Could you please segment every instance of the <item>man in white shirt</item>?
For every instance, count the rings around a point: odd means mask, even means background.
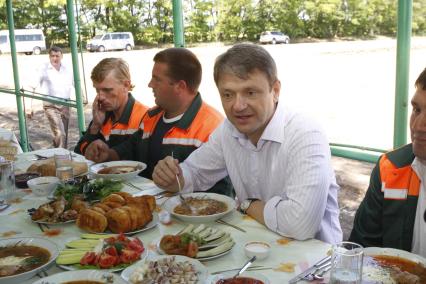
[[[410,120],[411,143],[383,155],[379,160],[372,173],[368,190],[355,215],[354,227],[348,240],[359,243],[366,247],[388,247],[406,250],[426,257],[426,186],[424,181],[426,177],[426,69],[424,69],[415,82],[416,91],[411,101],[412,109]]]
[[[74,84],[72,71],[61,63],[63,56],[62,49],[56,46],[52,46],[49,50],[49,61],[41,67],[38,73],[37,83],[36,87],[40,87],[40,92],[43,94],[64,99],[70,99],[71,94],[74,92]],[[68,106],[59,105],[44,101],[43,106],[45,114],[48,119],[53,135],[53,146],[58,147],[67,148],[68,128],[69,122],[70,110]]]
[[[281,84],[277,77],[276,65],[269,53],[262,47],[251,44],[238,44],[217,58],[214,68],[214,78],[220,94],[222,103],[227,119],[210,137],[209,141],[193,153],[181,164],[171,156],[159,161],[153,172],[153,180],[160,187],[173,192],[178,191],[177,174],[185,192],[205,190],[217,181],[229,174],[240,205],[240,211],[249,215],[272,230],[282,235],[300,240],[315,238],[331,243],[336,243],[342,240],[337,199],[338,186],[330,163],[330,151],[327,139],[317,124],[306,117],[288,110],[279,99]]]

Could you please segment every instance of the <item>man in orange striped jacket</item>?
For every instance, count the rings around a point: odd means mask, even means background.
[[[92,71],[91,78],[97,93],[93,105],[92,114],[93,112],[93,119],[84,135],[82,136],[75,149],[76,153],[85,154],[87,147],[93,142],[97,140],[104,142],[111,147],[115,146],[125,141],[134,133],[138,131],[139,126],[146,111],[147,107],[134,99],[130,92],[133,88],[129,68],[127,62],[119,58],[105,58],[96,65]]]
[[[411,143],[382,156],[372,173],[369,187],[365,197],[357,211],[353,228],[349,240],[367,246],[389,247],[406,250],[426,257],[426,183],[421,181],[426,179],[426,68],[420,75],[415,83],[416,91],[412,101],[412,112],[410,120]]]
[[[97,162],[112,160],[137,160],[147,164],[147,169],[142,172],[142,176],[151,179],[153,170],[158,161],[172,155],[180,161],[184,160],[196,149],[209,140],[209,136],[222,122],[224,118],[219,112],[202,101],[201,96],[197,91],[201,81],[202,73],[201,64],[192,52],[184,48],[170,48],[159,52],[155,55],[152,76],[148,86],[152,88],[157,106],[147,111],[139,130],[127,141],[114,147],[110,147],[101,141],[97,141],[89,146],[86,152],[86,158]],[[233,196],[233,189],[228,177],[217,183],[210,191]]]

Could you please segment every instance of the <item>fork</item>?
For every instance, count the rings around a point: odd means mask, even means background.
[[[185,199],[182,195],[182,189],[181,184],[177,173],[175,176],[176,178],[179,190],[178,194],[181,201],[181,204],[187,208],[192,211],[192,208],[187,203]],[[172,151],[172,157],[174,160],[174,156]]]

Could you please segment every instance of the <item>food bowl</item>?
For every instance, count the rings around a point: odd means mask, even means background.
[[[48,239],[44,239],[35,237],[15,237],[17,238],[0,239],[0,247],[7,247],[17,245],[38,247],[46,250],[49,252],[50,256],[47,262],[40,266],[28,271],[13,275],[0,277],[0,284],[15,284],[22,283],[26,280],[31,278],[41,270],[47,269],[54,261],[58,257],[59,251],[56,244]]]
[[[270,281],[263,275],[259,273],[248,271],[243,272],[240,276],[234,279],[232,277],[235,275],[236,271],[230,271],[232,272],[228,272],[214,276],[209,284],[239,284],[243,283],[260,284],[270,284]]]
[[[213,199],[222,202],[226,204],[227,208],[224,212],[208,215],[203,215],[197,216],[191,215],[177,214],[174,210],[177,206],[181,204],[180,196],[175,196],[168,199],[165,203],[163,207],[168,212],[173,216],[185,222],[192,223],[206,223],[213,222],[218,219],[219,219],[228,214],[234,210],[236,206],[235,200],[227,196],[219,194],[203,192],[198,193],[190,193],[181,195],[186,199],[191,197],[194,198],[200,198]]]
[[[15,183],[16,187],[23,189],[24,188],[28,188],[28,184],[27,183],[30,179],[34,179],[35,178],[40,177],[40,173],[21,173],[23,174],[19,174],[15,175]]]
[[[32,189],[33,193],[38,196],[47,196],[56,189],[56,188],[60,182],[59,178],[51,176],[48,176],[44,177],[40,177],[32,179],[27,182],[29,188]]]
[[[91,166],[89,171],[91,176],[94,178],[100,178],[118,180],[123,180],[123,181],[132,179],[135,177],[147,167],[144,163],[136,161],[128,161],[124,160],[122,161],[114,161],[96,164]]]
[[[248,258],[252,258],[255,255],[257,260],[261,260],[267,258],[269,255],[271,247],[268,243],[260,241],[253,241],[245,244],[244,249],[245,253]]]

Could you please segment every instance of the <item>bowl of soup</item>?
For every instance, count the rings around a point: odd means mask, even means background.
[[[182,195],[185,200],[184,204],[178,195],[167,200],[164,205],[164,209],[170,213],[173,216],[186,222],[193,223],[205,223],[212,222],[232,212],[236,207],[235,200],[227,196],[213,193],[197,192],[199,193],[190,193]]]
[[[230,271],[232,272],[228,272],[214,276],[209,284],[270,284],[270,282],[267,277],[266,278],[263,274],[250,271],[246,271],[242,273],[239,277],[233,278],[236,272],[234,271]]]
[[[45,278],[38,280],[32,284],[44,284],[48,283],[63,284],[125,284],[129,283],[119,277],[120,276],[110,272],[106,271],[91,269],[85,269],[81,270],[68,271],[54,274],[53,274]]]
[[[91,166],[89,171],[91,176],[94,178],[99,178],[119,180],[129,180],[135,177],[146,168],[146,164],[136,161],[128,161],[124,160],[122,161],[114,161],[96,164]]]
[[[10,284],[21,283],[26,280],[31,278],[41,270],[46,269],[52,264],[59,254],[59,250],[55,243],[49,240],[35,237],[22,237],[18,238],[0,239],[0,284]]]

